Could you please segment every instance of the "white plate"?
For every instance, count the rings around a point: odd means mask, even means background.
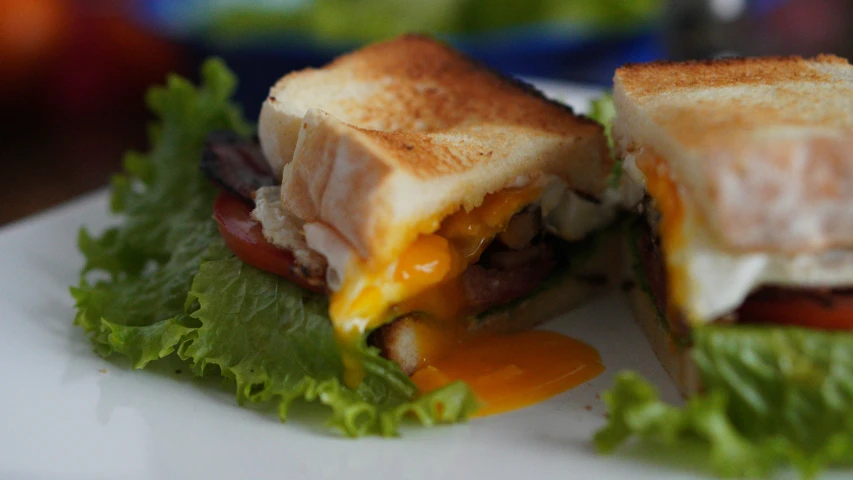
[[[321,428],[314,411],[306,406],[293,412],[288,424],[281,424],[275,416],[236,406],[232,392],[187,379],[187,373],[132,371],[124,363],[107,361],[95,355],[82,330],[72,325],[74,310],[67,286],[76,284],[83,257],[76,250],[76,233],[81,224],[97,231],[109,222],[105,192],[93,194],[0,230],[0,417],[0,479],[191,479],[340,478],[348,480],[509,478],[514,479],[636,479],[685,478],[685,472],[618,456],[600,457],[591,449],[591,434],[604,424],[604,406],[598,395],[611,384],[615,372],[634,368],[658,384],[666,399],[677,400],[677,393],[632,319],[622,296],[616,291],[552,322],[546,327],[584,340],[599,350],[607,370],[593,381],[532,407],[498,416],[476,419],[466,424],[430,429],[408,428],[399,439],[368,438],[350,441]],[[581,108],[596,91],[548,83],[548,92]]]

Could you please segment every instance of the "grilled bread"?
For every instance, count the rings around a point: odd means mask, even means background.
[[[679,63],[662,62],[624,66],[615,72],[613,97],[619,114],[613,128],[618,156],[624,157],[641,152],[661,157],[686,198],[693,203],[721,247],[743,251],[773,251],[791,254],[817,251],[832,247],[853,247],[853,216],[849,215],[853,194],[853,69],[846,60],[829,54],[813,58],[775,57]]]
[[[259,124],[259,135],[266,156],[277,176],[281,174],[281,168],[292,159],[303,118],[309,109],[319,109],[344,122],[360,128],[384,131],[432,132],[465,126],[494,124],[521,128],[543,135],[549,134],[567,139],[598,135],[598,128],[594,123],[571,114],[569,107],[545,99],[540,93],[527,85],[500,75],[469,59],[443,43],[425,36],[405,35],[390,41],[374,44],[338,58],[322,68],[297,71],[282,77],[271,89],[268,97],[263,104]]]
[[[320,222],[336,230],[362,258],[394,255],[421,230],[435,228],[434,223],[455,209],[476,207],[487,194],[549,173],[564,179],[571,188],[593,195],[600,193],[612,166],[600,125],[573,114],[568,107],[549,100],[527,85],[498,75],[431,38],[409,35],[340,57],[326,67],[295,72],[283,77],[272,89],[263,107],[259,123],[260,140],[274,171],[283,174],[282,204],[306,222]]]
[[[615,204],[598,205],[613,164],[601,126],[548,99],[528,85],[496,74],[432,38],[408,35],[343,56],[323,68],[290,73],[273,86],[260,114],[259,136],[266,158],[281,180],[281,209],[302,225],[306,245],[327,259],[326,281],[330,291],[330,316],[339,342],[349,344],[396,318],[392,328],[378,332],[374,339],[387,355],[411,372],[413,361],[424,357],[418,346],[419,329],[411,312],[466,321],[482,316],[469,330],[508,331],[531,327],[607,286],[607,272],[596,271],[592,280],[569,276],[526,299],[555,268],[567,269],[569,246],[551,240],[554,233],[569,241],[579,240],[614,217]],[[419,278],[398,274],[416,258],[425,265]],[[536,227],[527,235],[513,237],[528,220]],[[347,384],[357,385],[359,372],[356,367],[348,371]],[[507,255],[522,260],[506,264]],[[493,242],[498,253],[486,251]]]
[[[493,123],[463,125],[435,132],[386,131],[368,130],[348,125],[321,111],[312,109],[306,115],[292,162],[285,166],[282,187],[282,205],[307,222],[319,222],[336,230],[361,257],[382,261],[394,257],[419,234],[433,232],[443,218],[454,211],[478,206],[486,195],[511,187],[521,187],[545,180],[545,176],[556,176],[573,188],[595,194],[599,193],[611,166],[599,127],[579,122],[573,136],[563,136],[527,126]]]

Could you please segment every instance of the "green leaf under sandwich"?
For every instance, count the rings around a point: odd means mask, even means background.
[[[366,434],[394,435],[405,417],[413,417],[425,426],[465,420],[477,406],[469,387],[459,382],[418,398],[415,387],[396,365],[380,357],[375,350],[364,350],[367,380],[356,390],[343,387],[341,362],[333,338],[324,298],[302,290],[285,280],[243,264],[224,247],[211,214],[216,191],[200,173],[198,166],[205,140],[212,131],[229,130],[246,136],[251,130],[230,99],[237,81],[220,60],[211,60],[203,65],[201,86],[195,87],[180,77],[171,77],[165,87],[150,90],[147,103],[161,120],[151,128],[151,151],[146,154],[130,153],[125,159],[125,173],[113,181],[112,210],[122,214],[122,223],[95,237],[83,229],[77,241],[86,259],[79,285],[70,289],[78,310],[74,322],[89,332],[97,352],[104,356],[119,354],[129,358],[134,368],[142,368],[151,362],[177,353],[198,375],[216,372],[236,381],[238,402],[274,402],[283,420],[294,399],[318,402],[331,407],[329,423],[351,437]],[[94,271],[107,279],[91,280]]]
[[[412,413],[425,424],[455,422],[466,418],[478,407],[466,386],[458,382],[414,400],[417,390],[397,365],[382,358],[374,350],[364,351],[366,377],[356,391],[342,386],[342,364],[329,319],[325,297],[304,290],[286,280],[247,265],[235,257],[204,263],[193,282],[190,298],[198,301],[200,308],[190,315],[201,321],[201,327],[181,347],[180,356],[191,361],[198,375],[202,374],[208,365],[217,365],[222,374],[236,381],[238,403],[277,401],[279,414],[283,420],[293,400],[300,398],[329,405],[334,411],[329,423],[350,436],[374,433],[393,435],[405,414]]]
[[[707,326],[697,328],[693,334],[694,345],[691,354],[700,374],[703,391],[687,400],[682,408],[661,402],[655,389],[647,381],[632,373],[622,373],[613,388],[604,397],[610,413],[608,425],[596,434],[596,444],[601,451],[609,452],[632,436],[671,449],[683,449],[688,443],[704,457],[714,473],[724,476],[767,476],[777,467],[788,463],[798,469],[803,477],[810,478],[829,465],[853,463],[853,364],[853,333],[831,332],[792,327]]]

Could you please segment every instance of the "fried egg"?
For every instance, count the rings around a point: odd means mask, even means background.
[[[755,288],[764,285],[809,287],[832,287],[850,285],[853,281],[853,250],[830,250],[822,252],[789,255],[777,253],[735,251],[720,244],[684,190],[673,179],[664,160],[646,151],[626,158],[625,169],[634,182],[643,185],[654,199],[661,216],[659,230],[664,250],[671,301],[681,310],[691,323],[707,323],[735,310]]]

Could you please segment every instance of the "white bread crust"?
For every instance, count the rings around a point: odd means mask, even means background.
[[[698,391],[700,386],[698,371],[689,354],[689,347],[674,344],[669,331],[661,323],[657,316],[656,310],[648,294],[635,285],[628,293],[630,305],[636,322],[643,332],[659,361],[684,397],[688,397]]]
[[[663,323],[675,321],[658,317],[658,309],[654,304],[650,294],[642,289],[633,266],[638,260],[634,256],[629,236],[625,235],[621,238],[622,248],[622,278],[626,279],[628,287],[627,292],[629,302],[635,321],[642,331],[664,369],[676,385],[682,395],[687,397],[699,390],[700,385],[698,371],[689,354],[689,347],[679,344],[674,340],[670,331]]]
[[[434,231],[445,216],[461,208],[470,209],[478,206],[486,195],[520,183],[541,182],[552,175],[560,178],[573,188],[595,194],[603,188],[609,163],[603,152],[603,138],[599,135],[564,137],[512,125],[480,125],[433,133],[387,132],[361,129],[344,123],[324,112],[312,109],[306,114],[292,161],[283,169],[282,202],[287,209],[306,222],[319,222],[336,230],[361,257],[380,261],[394,257],[419,234]]]
[[[614,80],[614,99],[618,113],[614,126],[617,153],[621,156],[643,149],[666,160],[675,179],[699,211],[723,248],[744,251],[810,252],[827,249],[853,247],[853,215],[849,215],[853,197],[853,67],[839,57],[821,56],[808,60],[792,57],[727,60],[715,62],[656,63],[618,68]]]

